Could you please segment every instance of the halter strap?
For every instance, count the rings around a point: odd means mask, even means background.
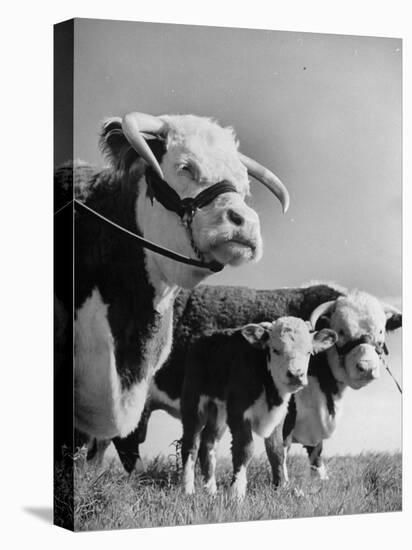
[[[233,192],[237,193],[236,187],[232,184],[223,180],[205,189],[193,198],[189,198],[181,199],[177,192],[164,180],[157,175],[151,167],[146,170],[146,181],[148,185],[148,191],[149,197],[153,205],[153,197],[168,210],[174,212],[182,218],[188,217],[192,217],[195,211],[209,204],[222,193]]]
[[[388,351],[385,343],[383,344],[376,343],[371,336],[365,334],[359,337],[358,339],[350,341],[345,344],[340,346],[336,345],[337,352],[340,356],[344,356],[351,352],[354,348],[362,344],[366,344],[370,345],[374,347],[378,355],[382,355],[383,353],[388,354]]]

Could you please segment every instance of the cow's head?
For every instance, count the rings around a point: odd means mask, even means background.
[[[323,329],[317,332],[311,331],[307,322],[295,317],[282,317],[271,323],[248,324],[241,329],[242,336],[252,345],[267,351],[268,368],[278,389],[288,392],[295,392],[307,385],[307,373],[310,356],[333,346],[337,339],[336,333],[329,329]]]
[[[386,351],[385,340],[385,331],[394,330],[402,325],[402,315],[400,311],[393,307],[364,292],[354,291],[345,296],[340,297],[334,301],[324,303],[314,310],[311,316],[311,322],[313,326],[327,326],[336,331],[338,335],[338,340],[335,347],[328,352],[329,363],[336,379],[354,389],[359,389],[379,377],[380,373],[381,358]]]
[[[211,120],[191,115],[167,116],[154,117],[140,113],[130,113],[122,119],[109,119],[103,127],[102,143],[115,165],[130,173],[136,172],[136,179],[141,179],[136,209],[139,226],[145,238],[181,254],[206,261],[235,266],[248,262],[259,260],[262,254],[262,241],[258,214],[246,204],[245,198],[249,193],[248,173],[258,179],[271,188],[286,209],[288,205],[288,194],[282,183],[266,169],[239,153],[236,139],[232,128],[223,128]],[[188,228],[176,213],[169,210],[152,196],[153,173],[159,182],[165,181],[181,199],[195,198],[201,192],[219,182],[229,182],[234,189],[220,194],[209,203],[196,211]],[[189,267],[154,254],[150,256],[165,280],[190,288],[212,272],[204,268]],[[142,178],[142,158],[147,169]]]

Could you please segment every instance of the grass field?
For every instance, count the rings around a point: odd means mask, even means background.
[[[326,460],[330,478],[327,482],[311,479],[307,462],[303,456],[291,456],[289,469],[291,481],[288,485],[274,491],[270,484],[269,467],[264,456],[254,459],[249,468],[248,492],[244,502],[238,504],[227,499],[227,491],[231,476],[230,460],[220,459],[217,470],[218,492],[214,497],[207,495],[202,489],[200,474],[197,475],[197,487],[195,496],[185,496],[180,489],[180,465],[176,455],[155,459],[147,464],[145,475],[126,475],[119,464],[113,463],[99,469],[89,465],[75,468],[75,490],[74,513],[76,530],[89,530],[164,526],[239,521],[396,511],[401,511],[402,505],[401,454],[368,453],[355,456],[334,456]]]

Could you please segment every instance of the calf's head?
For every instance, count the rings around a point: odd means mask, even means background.
[[[315,309],[311,316],[312,326],[328,326],[338,334],[338,340],[335,347],[328,352],[329,362],[336,379],[354,389],[360,389],[380,376],[380,367],[383,354],[387,352],[385,342],[385,331],[394,330],[402,325],[402,313],[392,306],[383,303],[373,296],[361,291],[354,291],[345,296],[339,297],[336,301],[327,302]]]
[[[181,254],[208,262],[216,261],[224,265],[236,266],[247,262],[259,260],[262,254],[262,241],[258,214],[244,202],[249,192],[248,174],[253,175],[273,191],[286,211],[289,200],[287,190],[276,176],[238,151],[238,143],[231,128],[223,128],[209,119],[190,115],[162,116],[156,117],[140,113],[130,113],[122,119],[110,119],[105,124],[102,137],[103,145],[117,165],[127,170],[132,175],[134,170],[140,182],[136,210],[140,229],[146,238]],[[152,196],[155,182],[160,186],[166,182],[180,200],[193,199],[203,191],[220,182],[230,183],[232,187],[195,211],[192,219],[181,218],[174,212],[169,210]],[[206,268],[189,267],[153,254],[152,259],[160,269],[164,278],[182,286],[191,287],[211,273]],[[145,172],[142,178],[142,158]]]
[[[308,384],[307,373],[310,356],[333,346],[337,339],[337,335],[333,330],[323,329],[317,332],[311,331],[309,325],[301,319],[294,317],[281,317],[272,323],[248,324],[241,329],[242,336],[253,346],[266,350],[267,354],[267,366],[278,388],[287,392],[295,392]]]

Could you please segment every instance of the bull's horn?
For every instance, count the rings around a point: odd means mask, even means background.
[[[163,180],[164,178],[161,168],[158,162],[143,136],[140,133],[145,132],[155,135],[159,135],[164,134],[167,129],[167,125],[164,121],[157,117],[143,113],[133,112],[125,115],[122,120],[122,128],[125,136],[131,145],[136,151],[155,171]]]
[[[320,316],[324,315],[330,311],[333,307],[335,303],[335,300],[331,300],[333,301],[328,301],[321,304],[312,311],[310,318],[310,323],[313,329],[314,330],[315,330],[316,324]]]
[[[281,202],[284,214],[288,210],[290,201],[287,189],[277,176],[256,161],[240,153],[239,152],[240,159],[250,175],[258,180],[270,190],[278,199]]]

